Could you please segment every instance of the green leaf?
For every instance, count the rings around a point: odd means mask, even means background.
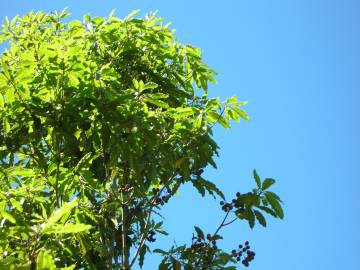
[[[230,128],[230,125],[227,119],[226,119],[221,115],[218,113],[214,111],[208,111],[206,115],[207,119],[207,121],[211,124],[215,123],[219,123],[221,125],[225,128]]]
[[[250,228],[253,229],[255,225],[255,217],[254,212],[250,209],[252,208],[247,208],[246,210],[248,223],[249,223]]]
[[[250,119],[248,115],[247,115],[245,111],[242,110],[237,107],[233,108],[233,110],[243,119],[247,121],[251,120]]]
[[[202,197],[206,196],[205,195],[205,190],[204,186],[200,184],[198,180],[193,180],[191,181],[194,187],[195,187]]]
[[[264,227],[266,227],[266,221],[265,217],[261,214],[262,213],[256,210],[254,210],[254,211],[256,218],[260,224]]]
[[[283,209],[282,208],[278,200],[277,196],[274,196],[273,193],[267,192],[266,191],[265,196],[266,198],[269,203],[279,218],[283,219],[284,217]]]
[[[241,211],[239,210],[238,209],[235,213],[238,218],[242,220],[247,219],[247,215],[245,210]]]
[[[23,212],[23,208],[21,204],[15,199],[14,198],[10,198],[10,201],[14,208],[18,210],[19,212]]]
[[[189,169],[190,165],[188,164],[190,164],[188,159],[185,159],[180,165],[181,175],[183,179],[188,180],[190,177],[190,167]]]
[[[201,112],[196,118],[194,121],[194,127],[197,129],[201,127],[203,122],[203,115]]]
[[[260,187],[261,189],[261,181],[259,176],[256,170],[254,168],[253,173],[253,175],[256,183],[259,189]]]
[[[49,252],[42,250],[37,257],[36,264],[37,262],[37,270],[56,270],[56,266],[53,259],[52,255]]]
[[[269,194],[269,196],[274,197],[277,201],[282,202],[279,196],[276,194],[270,191],[266,191],[267,194]]]
[[[174,119],[185,118],[189,116],[191,116],[195,114],[194,108],[190,107],[185,107],[187,108],[176,108],[173,113],[172,111],[172,116]]]
[[[153,252],[154,253],[156,253],[164,255],[168,254],[169,253],[161,249],[156,248],[158,249],[154,249]]]
[[[138,90],[140,90],[139,83],[136,79],[133,79],[132,81],[135,89]]]
[[[172,266],[173,270],[181,270],[181,265],[179,261],[175,260],[172,261]]]
[[[30,177],[35,176],[35,174],[34,170],[20,167],[18,166],[14,167],[13,167],[9,169],[8,168],[8,172],[9,176]]]
[[[112,9],[108,16],[108,18],[110,18],[114,17],[114,15],[116,11],[115,9]]]
[[[140,12],[140,9],[136,10],[133,11],[124,18],[124,20],[129,20],[133,18],[134,16]]]
[[[222,191],[213,183],[209,181],[202,178],[200,178],[196,181],[200,182],[198,183],[203,186],[209,193],[209,194],[214,195],[214,193],[221,197],[223,199],[225,199],[225,197]]]
[[[146,253],[146,252],[148,248],[146,245],[143,245],[140,250],[139,254],[139,258],[138,260],[140,269],[142,269],[143,265],[144,265],[144,261]]]
[[[88,231],[93,227],[90,225],[88,225],[80,223],[76,224],[68,223],[64,225],[54,225],[48,228],[44,233],[49,234],[69,234],[83,232]]]
[[[158,223],[154,226],[154,229],[158,229],[162,227],[163,223],[163,221],[162,221]]]
[[[267,189],[271,186],[276,182],[275,180],[270,178],[266,178],[262,184],[262,190],[266,190]]]
[[[223,252],[220,251],[220,254],[218,256],[217,264],[221,265],[219,266],[224,266],[230,262],[236,263],[236,259],[235,261],[234,259],[230,254]],[[225,269],[229,269],[227,268],[223,268],[224,267],[220,268],[223,270]],[[236,270],[236,268],[234,269]]]
[[[205,239],[204,233],[203,232],[199,227],[195,226],[194,227],[197,234],[200,239]]]
[[[239,206],[244,205],[251,206],[258,205],[260,200],[258,195],[257,195],[253,193],[249,192],[245,194],[241,194],[236,200],[235,205],[237,207],[241,207]]]
[[[16,224],[16,220],[13,215],[9,213],[4,210],[3,209],[0,213],[1,216],[10,222],[14,224]]]
[[[42,232],[44,233],[54,225],[65,215],[69,214],[76,205],[77,207],[77,199],[75,198],[74,200],[65,204],[51,215],[49,219],[43,228]]]
[[[152,104],[166,109],[169,108],[169,105],[165,102],[158,99],[151,98],[147,96],[147,97],[144,98],[145,101]]]
[[[164,262],[166,261],[162,261],[159,266],[158,270],[170,270],[171,268],[171,264],[169,263]]]
[[[218,234],[217,234],[213,236],[212,239],[213,240],[219,240],[224,238]]]
[[[150,82],[146,83],[146,84],[142,86],[140,90],[142,91],[150,89],[154,89],[158,87],[158,84],[151,82]]]
[[[220,116],[217,112],[213,111],[208,111],[206,114],[206,120],[211,124],[217,121],[218,121],[218,120]]]
[[[272,209],[265,206],[258,206],[256,207],[262,210],[268,214],[269,214],[276,218],[278,217],[274,211]]]
[[[87,167],[97,158],[102,154],[98,153],[94,153],[96,154],[90,153],[86,153],[79,161],[76,166],[75,166],[73,170],[76,172],[82,168]]]
[[[235,96],[233,96],[231,97],[226,100],[226,104],[230,104],[228,105],[232,104],[236,104],[237,102],[237,97]]]
[[[169,235],[167,232],[161,229],[155,229],[155,231],[163,235]]]
[[[226,119],[222,116],[220,116],[217,121],[221,126],[227,129],[230,128],[230,125],[227,119]]]

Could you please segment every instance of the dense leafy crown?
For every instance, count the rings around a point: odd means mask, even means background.
[[[69,15],[64,11],[47,14],[39,12],[5,21],[0,37],[0,42],[7,42],[7,49],[1,54],[0,87],[0,269],[129,269],[136,263],[143,265],[145,253],[150,252],[148,243],[155,241],[154,233],[163,233],[162,222],[156,223],[151,214],[172,198],[182,184],[191,183],[203,196],[205,192],[225,198],[215,185],[201,176],[204,168],[209,165],[216,167],[213,158],[219,147],[212,138],[212,127],[218,123],[228,129],[230,120],[248,119],[247,115],[239,108],[245,104],[234,97],[222,102],[217,98],[207,98],[208,83],[213,81],[214,72],[202,62],[200,49],[180,44],[173,35],[173,31],[153,14],[143,19],[134,19],[135,12],[122,20],[111,15],[107,18],[93,18],[85,16],[83,22],[76,20],[65,23],[63,19]],[[226,217],[214,234],[205,236],[198,226],[191,246],[175,246],[169,251],[157,249],[164,257],[159,269],[236,269],[230,265],[246,255],[244,266],[253,259],[254,253],[248,249],[227,253],[216,246],[216,241],[220,239],[219,230],[226,225],[225,219],[233,212],[237,218],[246,219],[253,228],[256,217],[262,225],[266,225],[262,210],[282,219],[280,200],[274,193],[265,191],[275,181],[267,179],[262,183],[254,171],[258,187],[252,192],[238,195],[231,203],[222,202]]]

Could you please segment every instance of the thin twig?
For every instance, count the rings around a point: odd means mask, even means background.
[[[160,190],[153,198],[150,203],[151,203],[148,214],[145,224],[144,228],[144,232],[142,234],[139,246],[138,246],[134,256],[129,265],[129,268],[131,268],[135,262],[137,257],[139,254],[141,250],[141,249],[145,243],[146,239],[147,227],[150,221],[150,218],[155,204],[154,204],[156,200],[160,195],[170,181],[175,177],[175,172],[164,184],[162,188]]]
[[[210,129],[214,127],[215,125],[216,124],[217,124],[219,120],[222,116],[226,108],[226,105],[225,105],[222,110],[217,119],[213,124],[208,127]]]
[[[227,218],[230,212],[231,211],[228,211],[225,216],[221,223],[213,234],[212,238],[217,235],[217,234],[224,225]]]
[[[122,216],[122,269],[125,270],[129,270],[131,266],[129,266],[129,256],[127,244],[127,224],[126,220],[128,213],[128,207],[124,202],[124,193],[125,192],[121,191],[122,211],[121,218]],[[127,163],[124,164],[123,180],[122,184],[125,185],[128,183],[129,172],[129,168]]]
[[[223,226],[226,226],[231,224],[237,220],[239,218],[234,218],[234,219],[227,223],[224,223]]]

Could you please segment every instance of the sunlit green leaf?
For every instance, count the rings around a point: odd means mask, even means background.
[[[3,210],[4,211],[0,211],[0,216],[1,216],[10,222],[14,224],[16,224],[16,220],[13,215]]]
[[[64,225],[53,225],[45,230],[43,232],[47,234],[67,234],[83,232],[88,231],[90,230],[92,226],[91,225],[81,224],[77,224],[67,223]]]
[[[135,10],[133,11],[124,18],[124,20],[128,20],[132,18],[141,11],[138,9],[139,10]]]
[[[69,214],[72,210],[77,204],[77,199],[75,199],[70,202],[66,203],[60,208],[53,213],[48,220],[44,226],[42,231],[45,233],[48,231],[46,230],[50,230],[52,226],[56,224],[63,216]]]
[[[56,268],[56,264],[55,266],[54,260],[52,256],[49,252],[42,250],[37,257],[36,264],[38,270],[55,270]]]

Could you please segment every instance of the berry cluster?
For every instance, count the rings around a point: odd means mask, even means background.
[[[243,245],[239,245],[238,248],[238,250],[232,250],[232,255],[237,261],[241,261],[244,266],[248,267],[250,262],[254,259],[256,253],[250,250],[249,242],[247,240],[244,244],[244,247]],[[241,260],[242,258],[242,262]]]
[[[245,210],[243,205],[239,206],[238,207],[237,200],[241,195],[240,191],[239,193],[238,191],[236,194],[236,199],[234,198],[231,203],[226,203],[228,202],[221,201],[220,204],[222,206],[222,210],[225,212],[227,212],[231,211],[234,207],[237,208],[237,211],[243,211]]]
[[[146,239],[150,242],[155,242],[156,240],[154,237],[156,233],[152,228],[148,233]]]
[[[191,254],[190,256],[194,256],[194,258],[196,258],[194,262],[195,269],[205,269],[200,267],[208,266],[212,265],[218,251],[216,240],[209,234],[208,233],[205,240],[204,236],[199,234],[196,236],[193,235],[192,240],[192,244],[190,248],[188,249]],[[209,268],[204,268],[207,269]]]
[[[234,206],[232,203],[227,203],[223,201],[221,201],[220,204],[222,206],[222,210],[225,212],[228,212],[232,210]]]
[[[155,195],[160,191],[159,188],[152,188],[152,192],[154,196]]]
[[[126,185],[121,185],[120,190],[120,192],[124,193],[125,194],[126,194],[132,191],[133,187],[132,187],[128,184],[124,184]]]
[[[192,239],[191,252],[192,253],[198,253],[202,254],[204,253],[206,244],[201,237],[197,237],[193,235]]]
[[[209,234],[207,234],[206,239],[204,239],[198,235],[199,236],[195,236],[193,235],[192,239],[191,252],[194,253],[204,254],[207,252],[210,254],[214,254],[218,248],[217,249],[217,244],[215,239],[212,239],[212,236]],[[206,241],[207,239],[208,243]]]
[[[141,213],[142,209],[142,204],[140,204],[129,208],[129,212],[134,215],[136,215],[140,213]]]
[[[158,204],[163,205],[168,202],[171,196],[171,190],[167,190],[168,194],[163,196],[158,196],[160,197],[156,198],[155,203]],[[156,195],[159,191],[159,189],[157,188],[153,188],[152,191],[154,195],[155,197]]]

